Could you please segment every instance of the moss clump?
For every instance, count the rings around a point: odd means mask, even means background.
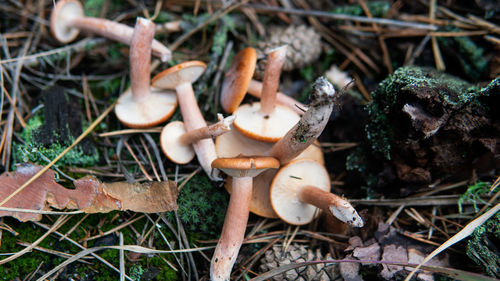
[[[484,50],[480,47],[469,37],[439,37],[439,42],[446,47],[442,50],[451,58],[448,60],[459,64],[459,68],[465,73],[466,77],[474,81],[478,80],[481,75],[486,69],[488,61],[484,55]],[[448,27],[447,31],[460,31],[456,29],[449,29]]]
[[[212,238],[217,236],[223,224],[228,200],[227,192],[221,190],[215,186],[205,174],[198,174],[191,178],[187,183],[180,191],[177,201],[178,207],[177,213],[181,221],[189,232],[198,234],[202,238]],[[170,220],[174,220],[173,213],[166,213]]]
[[[479,265],[482,266],[486,273],[495,278],[500,278],[500,253],[498,247],[500,244],[500,212],[497,212],[495,216],[492,217],[474,231],[472,238],[468,241],[466,254],[475,262]]]
[[[70,145],[74,140],[73,136],[67,141],[61,143],[55,142],[47,146],[42,145],[37,139],[36,136],[42,127],[44,122],[43,118],[39,113],[28,120],[27,125],[23,130],[20,135],[24,142],[25,143],[14,143],[13,155],[15,163],[31,162],[37,164],[44,165],[55,158]],[[76,146],[63,156],[58,163],[61,165],[88,166],[92,166],[98,161],[99,157],[97,150],[93,149],[91,153],[84,152],[79,146]],[[57,132],[53,132],[57,136]]]
[[[411,95],[418,91],[423,91],[422,96],[427,92],[431,92],[436,94],[431,98],[437,98],[434,102],[438,103],[443,107],[453,109],[457,109],[472,101],[472,100],[479,95],[471,90],[471,85],[463,80],[429,68],[424,68],[409,66],[399,68],[391,75],[381,82],[376,90],[372,94],[373,101],[367,105],[367,110],[370,117],[370,123],[367,124],[366,129],[367,137],[374,151],[382,154],[386,159],[391,160],[391,145],[394,139],[394,134],[398,132],[397,128],[393,127],[396,122],[396,114],[401,114],[401,110],[394,110],[400,108],[404,103],[413,101],[408,99],[416,99]]]

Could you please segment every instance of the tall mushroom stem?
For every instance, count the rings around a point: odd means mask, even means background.
[[[134,31],[132,27],[119,23],[105,19],[89,17],[84,16],[83,12],[83,8],[79,1],[75,0],[59,0],[51,13],[51,29],[54,36],[61,42],[66,43],[73,40],[77,35],[79,30],[83,30],[92,32],[104,37],[129,45],[131,44]],[[157,40],[153,40],[152,46],[153,54],[165,62],[171,58],[171,51]]]
[[[296,125],[291,129],[287,133],[284,137],[274,144],[268,154],[278,159],[282,165],[287,163],[297,156],[319,137],[326,125],[333,110],[334,105],[332,101],[335,94],[335,90],[332,84],[324,77],[320,77],[315,81],[311,95],[311,102],[309,107]]]
[[[303,104],[289,96],[281,92],[277,92],[276,97],[276,103],[284,105],[292,109],[299,114],[302,115],[307,108],[307,106]],[[249,83],[248,89],[248,93],[255,97],[259,98],[259,100],[262,96],[262,86],[263,88],[262,82],[257,81],[252,79]]]
[[[281,70],[286,58],[287,45],[286,45],[273,49],[268,55],[268,60],[265,68],[264,77],[262,85],[261,100],[261,106],[260,111],[265,114],[269,115],[274,109],[278,87],[279,87],[279,81]]]
[[[230,276],[232,268],[236,260],[238,253],[243,241],[249,214],[249,208],[252,195],[252,177],[233,177],[233,186],[239,188],[233,188],[230,199],[221,235],[213,256],[211,261],[210,274],[212,281],[219,280],[230,280]]]
[[[321,209],[326,212],[330,212],[333,216],[344,222],[357,227],[363,227],[363,220],[359,216],[353,206],[346,200],[339,196],[316,187],[314,186],[308,185],[303,187],[300,191],[299,196],[300,201],[309,204],[313,205]]]
[[[194,143],[202,139],[214,138],[223,134],[231,130],[231,125],[235,118],[234,116],[230,116],[223,119],[221,114],[219,114],[219,121],[215,124],[208,126],[189,131],[180,136],[179,141],[180,143],[185,145]]]
[[[176,88],[179,105],[187,132],[208,126],[197,104],[197,101],[191,83],[182,83],[176,87]],[[192,143],[194,149],[200,164],[209,176],[218,179],[218,175],[212,175],[213,170],[211,166],[212,161],[218,158],[217,157],[214,141],[211,139],[202,139]]]
[[[130,65],[131,87],[133,95],[133,101],[140,102],[148,98],[150,94],[150,73],[151,51],[151,43],[153,39],[155,31],[155,24],[151,21],[141,17],[137,18],[136,26],[134,30],[130,47]]]

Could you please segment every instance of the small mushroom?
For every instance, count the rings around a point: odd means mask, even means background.
[[[127,126],[134,128],[145,128],[154,126],[167,120],[174,112],[177,105],[177,99],[175,94],[168,91],[151,88],[150,79],[151,44],[154,33],[155,27],[154,23],[149,20],[142,18],[138,18],[136,24],[130,48],[130,65],[131,87],[121,95],[115,108],[115,113],[120,121]]]
[[[274,157],[256,156],[239,156],[232,158],[218,158],[212,162],[212,167],[219,169],[232,177],[233,187],[221,235],[215,250],[211,261],[210,274],[211,280],[229,280],[232,268],[236,260],[238,253],[243,241],[249,214],[249,209],[252,193],[252,185],[253,177],[270,168],[279,168],[279,162]]]
[[[295,160],[280,168],[273,180],[270,189],[270,196],[271,204],[277,215],[286,222],[295,225],[303,225],[311,222],[318,213],[318,208],[326,212],[330,212],[334,216],[340,220],[350,225],[357,227],[363,227],[363,221],[356,211],[348,201],[330,192],[330,180],[326,169],[318,163],[311,160],[303,159],[301,160]]]
[[[86,30],[125,44],[131,45],[134,29],[126,25],[105,19],[89,17],[84,16],[83,8],[80,2],[76,0],[59,0],[55,6],[51,14],[50,22],[51,28],[51,32],[56,39],[63,43],[67,43],[75,39],[78,35],[80,30]],[[152,47],[154,55],[159,57],[163,62],[168,61],[171,57],[171,51],[157,40],[153,40]]]
[[[186,131],[191,131],[208,126],[198,106],[196,98],[191,84],[198,79],[206,69],[206,65],[200,61],[189,61],[174,66],[165,70],[158,74],[153,79],[153,86],[162,89],[176,89],[177,96]],[[200,139],[192,144],[200,164],[209,177],[216,180],[219,179],[218,173],[212,169],[211,164],[217,157],[213,139]]]
[[[253,79],[252,80],[257,60],[257,54],[254,48],[248,47],[240,51],[234,58],[231,65],[225,74],[221,92],[221,105],[225,112],[232,113],[236,110],[243,100],[247,92],[256,97],[261,98],[262,87],[262,83]],[[299,114],[302,114],[306,106],[292,98],[280,92],[276,94],[277,103],[284,105],[292,109]]]
[[[196,142],[202,139],[213,138],[229,132],[231,129],[231,125],[234,120],[234,116],[229,116],[224,119],[221,114],[218,115],[219,123],[189,131],[186,130],[183,122],[179,121],[171,122],[164,127],[161,133],[160,142],[162,150],[167,157],[173,162],[179,164],[185,164],[189,162],[194,158],[195,154],[191,144]]]
[[[279,79],[282,66],[285,60],[287,46],[286,45],[272,50],[268,55],[268,61],[266,65],[262,90],[261,103],[246,104],[239,107],[234,113],[237,118],[234,123],[234,127],[245,136],[261,141],[268,142],[276,142],[284,136],[286,132],[296,124],[301,117],[294,111],[285,106],[276,104],[276,95],[279,84]]]

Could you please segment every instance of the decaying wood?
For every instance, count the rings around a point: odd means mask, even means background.
[[[171,211],[177,209],[176,203],[178,192],[176,183],[172,181],[162,182],[129,183],[125,182],[104,183],[92,176],[86,176],[74,182],[75,189],[68,189],[54,181],[54,171],[48,170],[14,197],[5,203],[2,207],[36,210],[65,209],[78,209],[88,213],[102,213],[117,210],[128,210],[147,213]],[[0,175],[0,200],[4,199],[44,167],[27,164],[21,166],[14,172],[6,172]],[[0,216],[12,216],[22,221],[39,221],[43,215],[36,213],[29,213],[14,211],[0,211]]]

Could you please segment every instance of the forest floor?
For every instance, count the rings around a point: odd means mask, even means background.
[[[166,63],[152,56],[151,77],[176,64],[192,60],[205,62],[207,69],[193,86],[202,115],[209,124],[217,123],[217,113],[228,115],[222,108],[220,96],[224,76],[234,57],[242,48],[255,47],[258,57],[254,79],[262,80],[268,50],[288,43],[288,57],[280,78],[280,91],[307,106],[313,83],[322,75],[331,81],[340,97],[319,140],[323,162],[331,181],[331,191],[349,200],[365,222],[362,228],[349,226],[322,212],[310,224],[295,226],[278,219],[250,214],[244,242],[232,271],[231,280],[317,280],[403,280],[426,257],[441,246],[436,255],[415,277],[419,280],[493,280],[500,277],[500,219],[498,202],[500,178],[500,79],[500,8],[495,0],[462,1],[363,1],[186,1],[82,0],[85,16],[106,18],[133,27],[137,17],[149,18],[156,23],[155,39],[171,49],[172,57]],[[114,112],[115,101],[130,86],[129,46],[83,31],[71,42],[61,43],[51,34],[50,16],[56,1],[9,0],[0,2],[0,134],[0,200],[0,280],[174,280],[209,280],[210,259],[222,228],[229,198],[222,181],[212,181],[195,159],[184,165],[173,164],[162,152],[159,135],[165,123],[183,119],[178,108],[167,122],[146,129],[131,129],[120,123]],[[13,190],[33,176],[32,188],[45,192],[49,185],[74,189],[78,179],[92,175],[100,182],[129,182],[170,181],[172,190],[178,193],[176,211],[158,212],[111,211],[97,214],[45,206],[55,196],[48,191],[32,217],[19,220],[21,213],[6,209],[33,201],[35,195],[18,190],[22,203],[9,205],[5,191],[9,181],[32,163],[39,166],[22,181],[12,186]],[[35,173],[43,167],[53,172],[46,183]],[[242,103],[258,101],[248,94]]]

